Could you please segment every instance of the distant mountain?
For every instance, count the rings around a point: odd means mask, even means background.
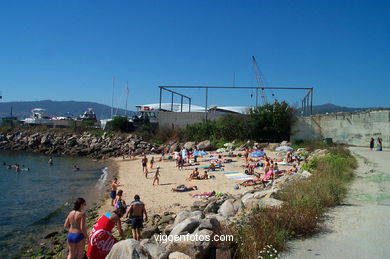
[[[88,108],[92,108],[96,115],[98,119],[106,119],[111,117],[111,107],[109,106],[93,102],[69,101],[60,101],[42,100],[40,101],[12,102],[0,103],[0,117],[9,116],[12,108],[12,114],[20,119],[26,118],[31,115],[31,110],[35,108],[42,108],[46,110],[45,114],[51,116],[62,116],[66,115],[76,117],[85,112]],[[117,115],[124,115],[126,110],[118,108]],[[133,111],[129,111],[126,113],[130,116],[132,116],[136,113]],[[114,108],[114,113],[116,112],[116,108]]]
[[[313,105],[313,114],[324,114],[328,113],[345,112],[350,112],[359,111],[363,110],[372,109],[371,107],[365,108],[356,108],[339,106],[329,103],[325,104],[319,105]],[[297,110],[300,112],[301,109]]]

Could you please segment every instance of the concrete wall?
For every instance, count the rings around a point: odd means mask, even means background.
[[[291,140],[310,140],[328,138],[332,138],[333,142],[359,146],[368,146],[369,140],[372,136],[375,140],[379,137],[383,139],[383,147],[390,147],[390,109],[384,109],[380,110],[373,110],[350,113],[336,113],[320,115],[315,115],[307,117],[298,117],[294,124],[293,122],[291,133]]]
[[[158,116],[158,121],[159,127],[175,127],[182,128],[192,124],[198,123],[203,121],[206,117],[206,113],[202,112],[159,112],[157,116]],[[215,121],[222,117],[222,116],[226,114],[220,114],[208,113],[207,115],[208,120],[213,121]]]

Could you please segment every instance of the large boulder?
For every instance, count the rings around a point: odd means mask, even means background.
[[[112,248],[110,252],[107,256],[106,259],[126,259],[130,258],[135,259],[148,259],[148,257],[146,253],[142,248],[139,241],[138,241],[134,239],[126,239],[128,240],[123,240],[115,244]]]
[[[152,237],[155,233],[159,233],[159,231],[158,226],[154,225],[147,225],[143,228],[142,233],[142,238],[148,238]]]
[[[302,177],[307,178],[311,176],[312,174],[309,172],[305,170],[306,171],[304,171],[301,173],[300,174]]]
[[[219,208],[218,200],[217,202],[216,200],[211,202],[205,207],[205,208],[203,212],[206,214],[209,213],[217,213],[217,212]]]
[[[180,212],[179,212],[176,217],[173,225],[176,225],[180,223],[186,219],[190,217],[190,212],[185,210]]]
[[[228,199],[222,204],[218,211],[219,214],[226,218],[231,217],[235,215],[243,208],[243,204],[241,200],[239,199]]]
[[[170,253],[169,255],[169,259],[192,259],[191,257],[183,253],[179,252],[175,251],[177,252]]]
[[[197,229],[199,231],[204,229],[213,230],[211,231],[215,232],[221,229],[221,225],[219,221],[215,218],[207,218],[209,219],[204,219],[200,220],[200,224]]]
[[[208,140],[204,140],[206,141],[199,142],[197,145],[198,150],[203,150],[208,151],[212,149],[213,149],[213,148],[210,141]]]
[[[171,235],[184,235],[188,233],[191,233],[199,226],[200,222],[198,219],[189,218],[187,219],[186,219],[182,222],[176,225],[175,225],[170,234]]]
[[[188,150],[189,149],[193,148],[194,147],[196,143],[194,142],[186,142],[183,147]]]
[[[156,243],[154,243],[150,240],[146,239],[141,241],[141,245],[147,253],[151,259],[167,259],[168,257],[169,251],[163,246]]]

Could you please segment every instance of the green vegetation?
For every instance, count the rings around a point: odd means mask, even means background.
[[[187,141],[201,141],[208,139],[217,147],[226,142],[236,140],[241,141],[252,140],[266,142],[276,142],[289,139],[291,124],[293,116],[293,109],[285,102],[274,102],[276,103],[266,105],[252,109],[248,116],[236,115],[225,115],[216,122],[208,121],[187,126],[181,133],[182,140]]]
[[[255,209],[237,225],[234,228],[237,251],[239,258],[258,258],[258,251],[262,251],[267,245],[271,245],[278,251],[286,249],[286,243],[291,238],[298,237],[302,237],[313,234],[319,231],[321,219],[328,208],[333,206],[340,205],[347,192],[347,185],[353,177],[353,172],[357,165],[356,161],[351,155],[348,150],[342,147],[331,147],[328,154],[322,157],[318,158],[308,166],[312,171],[313,175],[306,179],[286,186],[282,191],[277,194],[277,199],[284,201],[284,205],[279,208]]]
[[[112,120],[107,123],[105,130],[108,132],[122,132],[126,133],[134,131],[134,127],[132,123],[130,122],[129,121],[127,117],[117,116],[115,116]]]

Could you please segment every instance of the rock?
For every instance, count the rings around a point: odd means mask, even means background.
[[[190,214],[190,218],[199,219],[199,220],[205,217],[204,216],[204,215],[202,211],[196,210],[197,211],[192,211]]]
[[[167,225],[163,231],[162,233],[165,235],[169,235],[173,229],[174,225]]]
[[[206,214],[209,213],[217,213],[218,209],[219,209],[219,205],[217,201],[213,201],[209,203],[205,208],[203,212]]]
[[[106,259],[126,259],[130,258],[135,259],[147,259],[148,257],[144,250],[142,248],[139,241],[132,239],[126,239],[128,240],[124,240],[120,241],[113,246],[110,252],[106,257]]]
[[[278,147],[279,147],[279,143],[269,143],[268,146],[269,149],[274,150]]]
[[[272,189],[263,190],[256,192],[255,192],[251,198],[259,199],[264,197],[266,196],[270,196],[270,192],[271,194],[274,193],[276,190],[276,188],[270,188]],[[244,203],[245,205],[245,202]]]
[[[172,219],[171,215],[166,215],[162,216],[160,220],[159,219],[158,224],[167,224],[171,222],[172,220]]]
[[[192,259],[191,257],[183,253],[179,252],[172,252],[174,253],[170,253],[168,258],[171,259]]]
[[[254,194],[252,193],[247,193],[241,197],[241,200],[244,204],[245,206],[246,200],[253,198]]]
[[[194,142],[186,142],[183,147],[183,148],[188,150],[189,149],[193,148],[194,147],[196,143]]]
[[[302,177],[307,178],[311,176],[312,174],[309,172],[305,170],[306,171],[304,171],[301,173],[300,174]]]
[[[290,146],[289,142],[287,141],[282,141],[280,144],[280,146]]]
[[[142,238],[149,238],[155,234],[155,233],[159,233],[159,230],[157,226],[153,225],[147,225],[143,228],[142,233]]]
[[[185,210],[180,212],[179,212],[176,217],[174,223],[174,225],[176,225],[180,223],[190,216],[190,212]]]
[[[207,214],[205,218],[208,219],[214,218],[218,220],[220,222],[224,222],[228,219],[227,218],[222,216],[219,214]]]
[[[243,205],[242,201],[239,199],[236,200],[232,199],[228,199],[230,200],[226,200],[221,206],[218,211],[218,213],[224,217],[231,217],[233,216],[242,209]]]
[[[205,229],[212,230],[214,232],[215,232],[221,229],[221,225],[219,221],[215,218],[207,218],[209,219],[204,219],[200,220],[200,224],[197,230],[201,230]]]
[[[210,141],[209,140],[205,140],[205,141],[200,142],[197,144],[197,148],[198,150],[202,150],[209,151],[213,149],[213,148]]]
[[[182,222],[176,225],[175,225],[170,234],[171,235],[181,235],[189,233],[191,233],[199,226],[200,222],[198,219],[195,219],[190,218],[186,219]]]
[[[261,208],[278,207],[280,207],[282,206],[284,202],[273,198],[269,198],[267,199],[260,199],[258,205]]]
[[[43,238],[45,239],[49,239],[59,234],[59,232],[55,231],[56,232],[52,232],[48,234]]]
[[[167,259],[169,253],[165,247],[158,244],[154,243],[149,240],[143,240],[142,242],[141,240],[141,245],[147,253],[151,259]]]

